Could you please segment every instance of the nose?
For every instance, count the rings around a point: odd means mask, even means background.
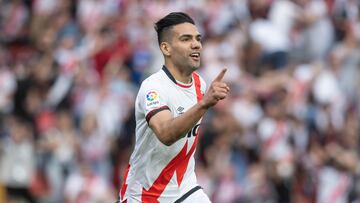
[[[201,42],[195,39],[195,41],[194,39],[192,43],[191,44],[191,48],[194,49],[200,50],[202,47],[202,46]]]

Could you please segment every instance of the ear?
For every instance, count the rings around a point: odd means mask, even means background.
[[[169,43],[167,42],[161,42],[160,47],[160,48],[162,52],[165,56],[170,56],[171,54],[171,48]]]

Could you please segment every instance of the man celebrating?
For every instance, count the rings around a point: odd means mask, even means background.
[[[138,93],[135,105],[136,125],[136,142],[134,150],[130,158],[130,162],[125,175],[123,184],[119,194],[121,203],[128,203],[141,202],[145,203],[170,202],[180,202],[205,203],[210,201],[197,182],[194,170],[195,166],[194,153],[198,140],[199,125],[202,117],[208,109],[227,96],[230,88],[222,81],[226,68],[216,77],[205,94],[206,85],[202,78],[195,72],[200,66],[201,36],[195,25],[193,19],[183,12],[173,12],[159,20],[155,25],[159,45],[165,60],[165,65],[160,70],[143,81]]]

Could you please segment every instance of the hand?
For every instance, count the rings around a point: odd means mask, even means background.
[[[227,69],[223,69],[215,79],[214,79],[205,95],[204,96],[202,100],[202,103],[203,107],[208,108],[217,104],[217,102],[221,100],[226,98],[230,90],[230,89],[226,83],[222,82],[222,80],[225,74]]]

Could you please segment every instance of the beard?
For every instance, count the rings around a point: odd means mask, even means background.
[[[176,61],[175,65],[183,70],[188,71],[192,71],[190,72],[198,70],[200,66],[200,59],[199,61],[195,61],[190,57],[182,57],[182,58]]]

